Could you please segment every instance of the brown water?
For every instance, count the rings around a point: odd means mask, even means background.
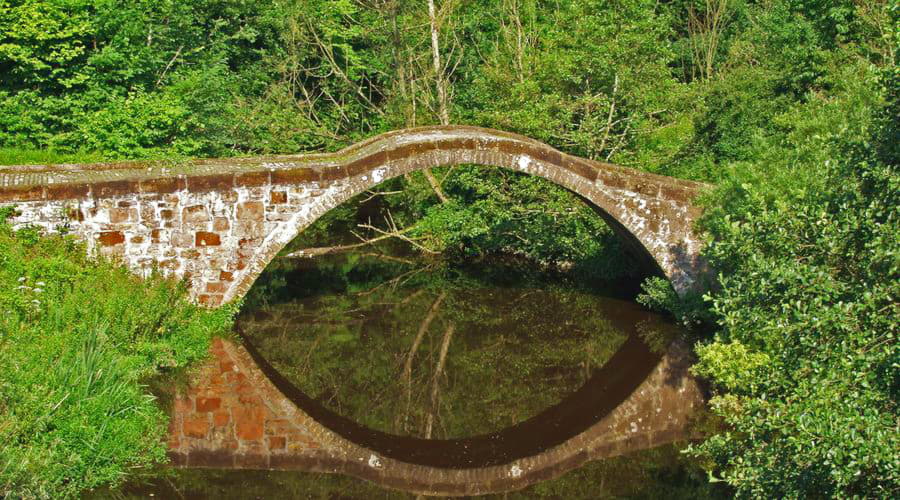
[[[490,433],[520,423],[556,404],[586,384],[637,331],[637,325],[671,335],[673,327],[654,314],[631,302],[566,287],[552,286],[518,274],[499,286],[481,279],[498,268],[440,269],[423,268],[373,281],[372,276],[385,271],[365,262],[352,269],[360,275],[347,273],[343,289],[304,293],[290,300],[249,308],[239,318],[238,327],[246,339],[278,373],[326,408],[367,427],[396,435],[435,439],[451,439]],[[633,357],[619,362],[651,364],[650,359],[640,361]],[[523,272],[510,267],[511,274]]]
[[[236,328],[271,379],[308,414],[351,440],[403,461],[443,467],[482,467],[536,454],[581,432],[624,401],[655,366],[665,345],[679,333],[673,325],[629,300],[534,272],[525,267],[493,263],[462,267],[423,262],[401,263],[350,255],[311,261],[280,261],[256,285],[239,317]],[[701,469],[678,452],[683,442],[591,463],[560,478],[535,485],[508,497],[594,498],[609,497],[652,498],[704,498],[724,494],[708,483]],[[205,498],[398,498],[409,496],[348,477],[297,472],[173,469],[145,484],[130,484],[113,495],[126,497]]]

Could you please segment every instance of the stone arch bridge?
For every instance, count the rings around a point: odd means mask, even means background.
[[[83,239],[91,251],[121,259],[135,271],[146,274],[156,267],[167,275],[188,279],[193,296],[205,305],[216,306],[242,296],[279,251],[300,232],[328,210],[387,179],[426,168],[469,163],[502,167],[543,177],[574,192],[591,203],[624,240],[672,282],[679,294],[694,287],[703,266],[698,256],[700,242],[690,228],[700,212],[691,202],[704,185],[570,156],[529,138],[489,129],[447,125],[395,131],[366,140],[335,153],[198,160],[182,162],[131,162],[72,165],[0,167],[0,205],[16,204],[13,226],[35,225],[52,232],[64,228]]]
[[[502,167],[543,177],[578,194],[594,206],[626,243],[683,293],[694,288],[705,268],[699,257],[700,242],[691,229],[700,211],[692,202],[704,185],[574,157],[522,136],[480,128],[455,126],[422,128],[385,133],[335,153],[165,162],[133,162],[74,165],[0,167],[0,206],[15,205],[14,227],[33,225],[50,232],[64,230],[85,240],[89,251],[119,259],[142,275],[156,270],[187,280],[197,301],[212,307],[240,298],[284,246],[328,210],[387,179],[425,168],[470,163]],[[675,343],[664,354],[653,354],[633,335],[599,374],[569,399],[531,419],[491,435],[456,440],[426,441],[383,435],[330,414],[291,387],[251,348],[216,339],[212,347],[213,358],[198,371],[189,389],[175,397],[168,442],[170,457],[179,465],[342,472],[398,489],[424,494],[461,495],[509,491],[561,474],[589,460],[613,456],[693,436],[689,421],[704,392],[686,370],[690,360],[685,347]]]

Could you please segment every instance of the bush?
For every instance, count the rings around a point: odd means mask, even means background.
[[[880,143],[896,140],[890,132],[896,116],[884,116],[889,108],[879,98],[886,93],[871,77],[871,71],[848,68],[840,88],[827,98],[813,99],[776,117],[788,131],[783,142],[770,144],[770,160],[746,166],[767,178],[766,184],[723,184],[719,208],[710,211],[705,223],[714,238],[705,253],[719,274],[720,286],[706,298],[719,327],[714,339],[698,347],[699,362],[693,369],[713,382],[712,409],[725,420],[728,430],[707,440],[693,450],[711,460],[718,472],[745,497],[764,498],[839,497],[896,497],[900,492],[899,437],[897,431],[898,366],[900,351],[897,341],[897,298],[900,293],[900,179],[896,159],[880,155]]]
[[[88,260],[83,247],[66,237],[40,237],[35,230],[12,231],[8,225],[0,224],[0,367],[0,497],[71,497],[88,488],[117,483],[165,459],[166,416],[144,384],[151,377],[177,369],[205,357],[211,336],[229,330],[233,311],[229,307],[210,312],[189,303],[184,287],[155,276],[143,281],[114,263]]]

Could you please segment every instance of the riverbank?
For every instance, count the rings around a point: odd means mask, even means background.
[[[8,214],[0,214],[0,366],[4,367],[0,374],[0,497],[74,497],[88,489],[117,484],[150,471],[152,466],[165,461],[166,414],[145,386],[152,377],[176,372],[206,357],[211,337],[230,331],[234,309],[205,310],[190,303],[184,287],[156,276],[142,280],[114,262],[90,259],[82,245],[64,236],[42,236],[32,228],[14,231],[4,222]]]

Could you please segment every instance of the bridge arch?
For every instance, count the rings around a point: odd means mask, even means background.
[[[702,187],[699,183],[659,176],[568,155],[540,142],[519,135],[482,128],[454,126],[450,127],[422,127],[383,134],[334,154],[337,165],[346,169],[345,182],[334,185],[302,211],[298,211],[279,229],[270,233],[258,250],[258,255],[236,286],[231,288],[223,299],[227,302],[245,294],[270,262],[288,243],[325,213],[352,198],[389,179],[425,169],[463,164],[475,164],[504,168],[544,178],[575,193],[592,205],[613,229],[638,256],[643,256],[682,293],[694,287],[702,266],[698,256],[699,242],[692,233],[691,224],[700,211],[690,203]]]

